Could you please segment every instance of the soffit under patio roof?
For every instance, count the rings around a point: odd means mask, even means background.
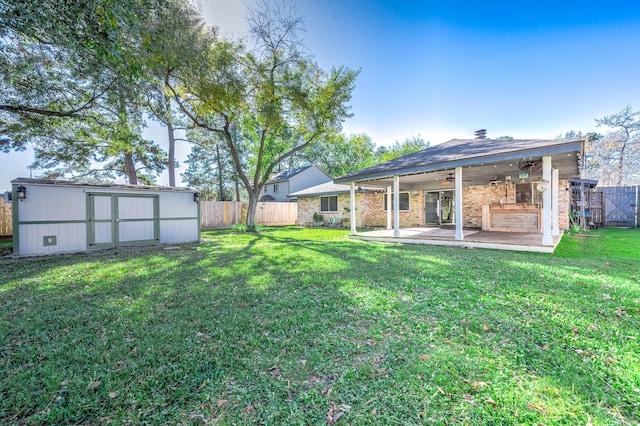
[[[431,190],[451,188],[455,186],[452,180],[449,185],[441,183],[452,177],[456,167],[462,167],[463,186],[482,185],[498,181],[505,181],[505,177],[511,176],[510,182],[519,183],[519,175],[523,172],[517,165],[525,161],[541,160],[542,156],[551,155],[553,169],[558,169],[560,179],[578,177],[581,171],[584,140],[567,141],[547,140],[498,140],[484,139],[462,140],[455,139],[443,144],[340,177],[335,182],[384,187],[393,185],[393,175],[400,175],[400,187],[405,190]],[[526,181],[540,177],[542,172],[530,173]]]

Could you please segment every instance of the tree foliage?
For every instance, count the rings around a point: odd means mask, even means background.
[[[253,228],[256,206],[262,189],[276,167],[286,159],[316,143],[326,136],[339,132],[343,120],[349,116],[347,103],[350,99],[357,73],[345,67],[339,67],[326,72],[302,52],[299,33],[303,28],[303,21],[292,6],[277,7],[264,3],[250,14],[249,21],[253,44],[250,48],[241,43],[209,37],[209,46],[182,75],[182,79],[174,90],[183,110],[197,126],[220,136],[224,141],[232,159],[236,174],[248,193],[249,201],[247,225]]]
[[[310,146],[303,155],[304,160],[309,164],[315,164],[319,166],[326,172],[333,177],[337,177],[375,164],[377,159],[375,155],[375,144],[368,135],[364,134],[349,135],[339,134],[331,135]]]
[[[236,201],[239,201],[239,195],[236,189],[237,180],[231,158],[224,140],[217,134],[197,129],[190,132],[189,138],[194,144],[186,161],[188,168],[181,176],[185,183],[199,191],[203,200],[232,201],[235,191]]]
[[[91,0],[80,2],[63,2],[55,0],[44,0],[36,2],[0,2],[0,129],[6,136],[0,143],[2,151],[25,149],[26,144],[33,144],[36,155],[35,167],[53,167],[51,174],[83,176],[90,172],[103,177],[126,176],[130,183],[136,183],[139,177],[146,182],[151,181],[168,160],[156,143],[141,138],[146,106],[143,95],[153,80],[151,61],[160,57],[147,54],[151,45],[149,40],[161,41],[154,29],[175,27],[175,20],[189,8],[178,0],[124,0],[116,2],[108,0]]]
[[[417,137],[407,138],[404,142],[395,141],[391,146],[382,146],[377,149],[376,154],[379,162],[386,162],[405,155],[420,151],[429,147],[429,142],[425,142],[423,138],[418,135]]]
[[[612,130],[604,135],[597,134],[590,138],[588,146],[588,153],[598,165],[597,175],[603,186],[630,184],[638,182],[640,178],[640,112],[633,110],[631,106],[627,106],[619,112],[595,120],[598,126],[606,127]]]

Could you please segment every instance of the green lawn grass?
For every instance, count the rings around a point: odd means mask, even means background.
[[[373,243],[348,240],[345,230],[270,228],[261,233],[236,235],[224,230],[205,232],[201,244],[182,245],[179,249],[145,248],[36,259],[0,261],[0,424],[359,424],[559,424],[598,425],[639,424],[640,378],[640,230],[602,230],[566,236],[554,255]]]

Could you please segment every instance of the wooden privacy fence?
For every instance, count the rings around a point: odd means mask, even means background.
[[[638,227],[640,225],[639,221],[640,209],[640,186],[626,186],[624,187],[602,187],[597,190],[602,193],[603,201],[602,199],[604,214],[604,226]]]
[[[12,227],[12,207],[10,203],[5,202],[4,198],[0,198],[0,236],[11,236],[13,232]]]
[[[201,229],[231,226],[235,224],[245,222],[248,204],[244,202],[220,201],[202,201],[200,205]],[[257,206],[255,220],[258,224],[270,226],[295,224],[297,220],[297,203],[293,202],[259,202]]]
[[[258,202],[255,219],[256,223],[263,225],[270,225],[274,226],[279,225],[291,225],[296,223],[297,219],[297,202]]]

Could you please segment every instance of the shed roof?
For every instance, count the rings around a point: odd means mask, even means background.
[[[584,140],[547,140],[525,139],[506,140],[486,139],[453,139],[447,142],[392,160],[345,175],[335,179],[335,183],[359,182],[378,179],[382,179],[397,175],[431,172],[451,169],[462,166],[467,167],[482,165],[493,162],[523,160],[529,158],[538,158],[545,155],[554,155],[574,153],[583,153]],[[577,169],[575,156],[563,172],[568,175],[574,174]]]
[[[148,191],[161,191],[184,192],[198,192],[194,189],[185,187],[171,187],[157,186],[137,185],[115,184],[99,182],[84,182],[64,180],[43,179],[23,178],[17,178],[11,181],[12,184],[21,184],[44,185],[58,186],[77,187],[86,187],[100,189],[106,189]]]

